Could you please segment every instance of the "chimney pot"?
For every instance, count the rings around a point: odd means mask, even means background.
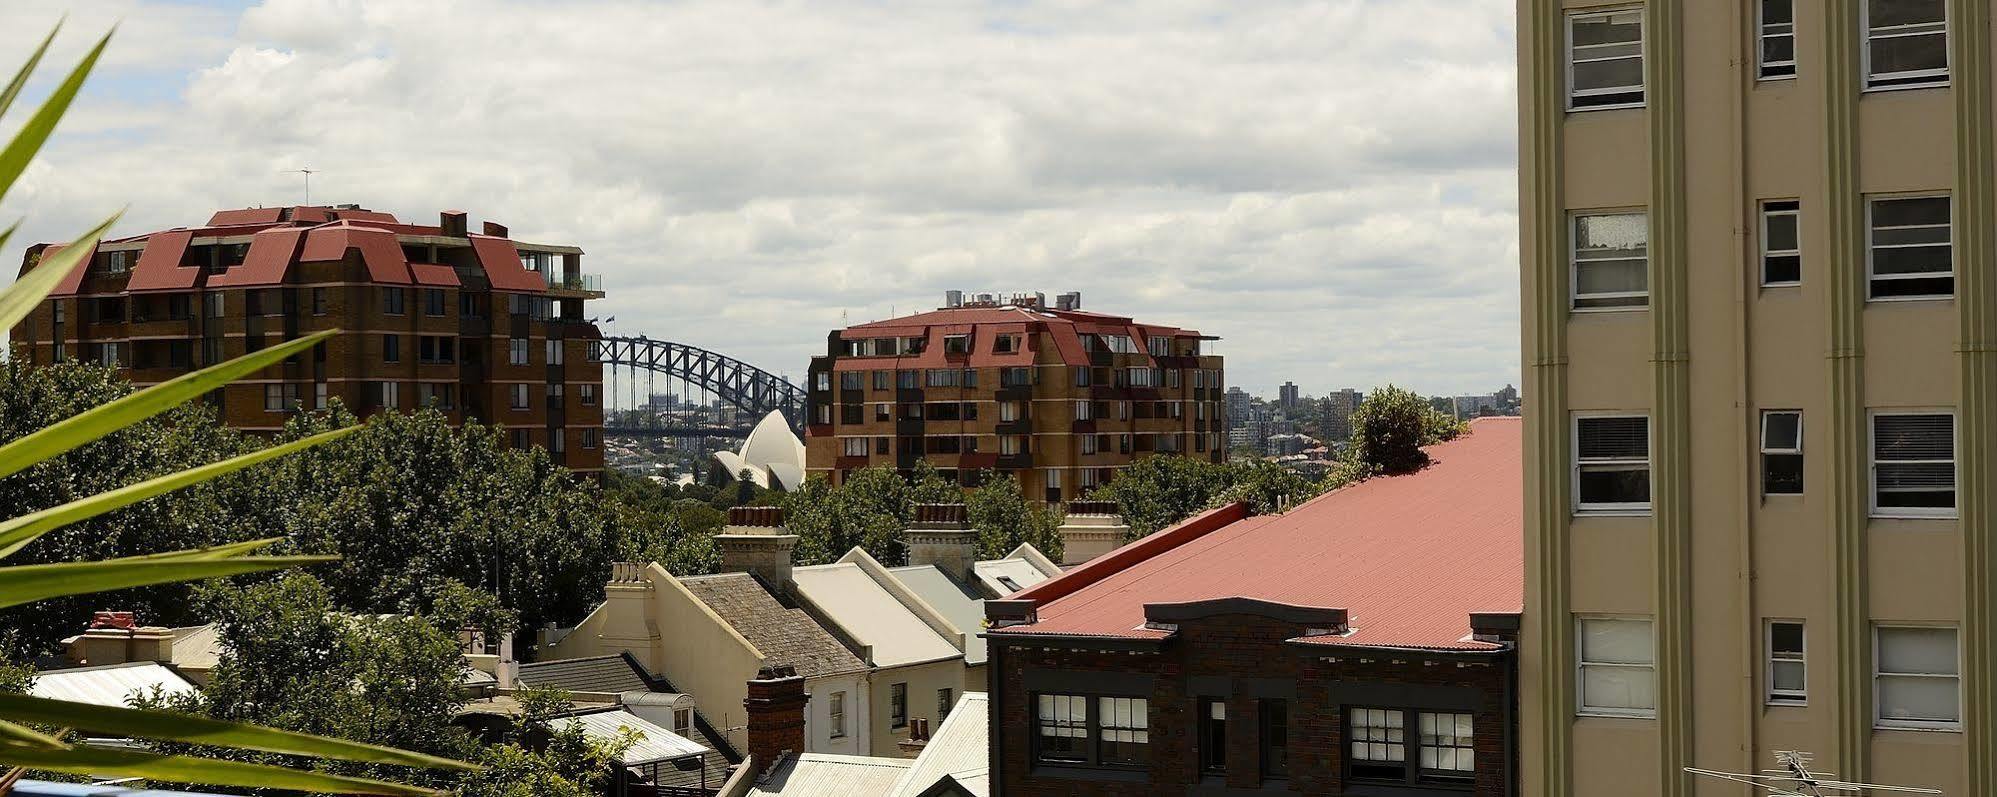
[[[747,750],[754,770],[747,774],[752,781],[786,753],[799,753],[805,750],[805,712],[810,698],[805,689],[805,679],[797,675],[793,666],[760,667],[756,680],[747,681],[747,695],[743,702],[746,713]]]
[[[966,505],[961,503],[919,504],[914,507],[914,523],[905,533],[910,565],[934,565],[952,577],[966,583],[975,582],[973,570],[977,555],[977,533],[969,527]]]
[[[785,532],[782,526],[783,512],[782,507],[733,507],[729,513],[729,524],[714,538],[721,554],[722,572],[747,572],[759,576],[773,589],[784,589],[791,581],[793,550],[798,537]]]

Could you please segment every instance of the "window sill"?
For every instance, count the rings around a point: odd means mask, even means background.
[[[1897,512],[1874,509],[1869,515],[1871,519],[1894,520],[1927,520],[1950,521],[1961,519],[1958,511],[1951,510],[1945,513],[1926,513],[1901,511]]]
[[[1761,84],[1787,82],[1793,82],[1798,80],[1798,76],[1794,74],[1786,75],[1759,76],[1755,79],[1757,84]]]
[[[1576,719],[1644,720],[1654,720],[1656,716],[1654,711],[1630,712],[1621,712],[1609,710],[1593,709],[1595,710],[1584,709],[1576,712]]]
[[[1097,766],[1084,763],[1069,763],[1034,761],[1029,770],[1029,776],[1075,780],[1097,780],[1142,783],[1149,783],[1148,768],[1124,766]]]
[[[1777,288],[1792,288],[1801,287],[1802,281],[1782,281],[1780,282],[1767,282],[1761,283],[1760,287],[1764,289]]]
[[[1956,298],[1954,294],[1937,295],[1893,296],[1879,296],[1869,297],[1865,300],[1868,304],[1875,303],[1937,302],[1944,301],[1951,301]]]
[[[1957,734],[1964,733],[1964,726],[1959,722],[1951,723],[1945,722],[1923,723],[1888,723],[1876,721],[1873,727],[1874,732],[1883,732],[1900,731],[1920,733],[1944,733]]]
[[[1951,88],[1951,81],[1943,80],[1938,82],[1879,86],[1867,86],[1861,89],[1862,94],[1916,90],[1946,88]]]
[[[1807,700],[1775,700],[1772,699],[1764,701],[1764,708],[1808,708]]]
[[[1647,102],[1636,102],[1632,103],[1611,104],[1588,106],[1568,106],[1566,112],[1570,114],[1617,110],[1638,109],[1647,107]]]
[[[1577,518],[1590,517],[1647,517],[1652,515],[1652,510],[1648,508],[1594,508],[1580,507],[1573,510],[1573,516]]]

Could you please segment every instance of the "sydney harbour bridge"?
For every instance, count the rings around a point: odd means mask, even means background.
[[[638,336],[604,336],[598,345],[606,397],[604,431],[607,436],[704,438],[719,437],[746,437],[754,424],[773,410],[781,413],[800,432],[806,417],[806,390],[788,379],[729,356],[690,345]]]

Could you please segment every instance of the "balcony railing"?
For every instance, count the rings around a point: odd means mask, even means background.
[[[542,276],[548,288],[553,289],[598,292],[602,292],[602,280],[600,274],[585,273],[572,276],[568,276],[545,272],[537,272]]]

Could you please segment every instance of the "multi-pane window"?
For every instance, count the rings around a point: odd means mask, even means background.
[[[1022,367],[1010,367],[1001,370],[1001,387],[1026,387],[1032,385],[1032,373],[1030,368]]]
[[[1949,627],[1887,626],[1875,627],[1875,682],[1876,724],[1881,727],[1955,728],[1961,724],[1960,677],[1957,630]]]
[[[1605,310],[1643,308],[1647,306],[1648,219],[1644,213],[1580,214],[1572,219],[1572,260],[1573,308],[1577,310]]]
[[[406,293],[404,288],[382,288],[383,312],[390,315],[403,315],[406,311]]]
[[[1621,9],[1607,12],[1575,14],[1567,16],[1569,109],[1576,110],[1639,106],[1645,101],[1642,13],[1641,9]]]
[[[217,292],[203,294],[203,301],[206,317],[211,318],[219,318],[223,317],[225,305],[225,294]]]
[[[1037,732],[1036,758],[1041,761],[1056,762],[1086,762],[1089,758],[1089,728],[1088,713],[1089,699],[1083,696],[1042,694],[1037,696],[1035,717]]]
[[[890,710],[891,726],[897,728],[905,727],[908,722],[907,685],[905,682],[890,684]]]
[[[944,340],[944,354],[968,354],[971,349],[971,337],[967,334],[959,334],[957,335],[945,335]]]
[[[328,311],[327,289],[323,287],[313,287],[311,291],[310,298],[312,306],[312,314],[316,316],[324,316]]]
[[[446,312],[446,296],[443,289],[427,288],[423,290],[424,310],[425,316],[443,316]]]
[[[399,391],[399,382],[380,382],[378,399],[381,407],[389,409],[396,409],[400,408]]]
[[[329,402],[328,384],[325,382],[316,382],[314,386],[314,409],[327,409]]]
[[[1646,619],[1611,618],[1581,618],[1578,622],[1578,650],[1579,711],[1584,714],[1649,717],[1655,713],[1654,643],[1651,622]]]
[[[843,456],[866,456],[868,452],[867,439],[858,437],[842,438]]]
[[[842,390],[860,390],[864,388],[864,372],[856,371],[840,372],[840,385]]]
[[[1473,715],[1467,712],[1439,712],[1355,707],[1348,711],[1350,750],[1347,768],[1354,779],[1418,783],[1460,784],[1469,782],[1475,770]],[[1414,720],[1416,733],[1409,735],[1407,726],[1410,719]]]
[[[1952,296],[1954,287],[1951,224],[1952,218],[1951,199],[1947,196],[1876,198],[1868,202],[1869,231],[1867,260],[1870,298],[1935,298]]]
[[[1084,435],[1080,437],[1080,453],[1086,455],[1099,453],[1101,445],[1100,436],[1096,435]]]
[[[1587,416],[1575,418],[1576,455],[1575,487],[1576,509],[1580,511],[1636,511],[1650,509],[1650,472],[1648,442],[1648,418],[1644,416]]]
[[[1287,737],[1288,723],[1287,700],[1279,698],[1261,700],[1258,704],[1260,771],[1264,779],[1276,779],[1285,778],[1289,775]]]
[[[1947,85],[1949,78],[1947,0],[1867,0],[1865,39],[1866,88],[1903,88]]]
[[[581,433],[581,446],[585,449],[594,449],[598,448],[600,439],[600,430],[592,428],[584,428]]]
[[[1226,700],[1215,697],[1203,697],[1198,700],[1197,732],[1196,743],[1201,773],[1224,776],[1227,767],[1226,720]]]
[[[1014,401],[1003,401],[999,403],[999,422],[1014,422],[1019,420],[1020,414],[1019,410],[1020,406],[1018,402]]]
[[[578,386],[578,397],[581,406],[595,406],[598,400],[597,395],[598,386],[593,384],[582,384]]]
[[[1761,285],[1766,286],[1787,286],[1801,284],[1801,259],[1799,229],[1800,203],[1794,200],[1771,200],[1762,203],[1761,248]]]
[[[1428,780],[1469,780],[1475,770],[1473,715],[1466,712],[1420,712],[1418,716],[1418,729],[1419,767]]]
[[[529,405],[529,385],[522,383],[517,383],[509,386],[510,398],[510,407],[514,409],[527,409]]]
[[[929,369],[927,373],[927,386],[932,388],[939,387],[954,387],[958,385],[960,373],[957,369]]]
[[[1086,400],[1076,400],[1074,403],[1074,412],[1075,420],[1082,421],[1092,420],[1093,416],[1092,412],[1093,408],[1093,402]]]
[[[1149,725],[1148,702],[1145,698],[1119,697],[1091,697],[1079,695],[1039,694],[1034,698],[1034,758],[1041,762],[1131,767],[1149,763]]]
[[[509,339],[509,365],[527,365],[529,361],[529,355],[528,340],[519,338]]]
[[[1797,66],[1795,50],[1794,0],[1757,0],[1758,75],[1761,79],[1794,78]]]
[[[1026,437],[1022,435],[1001,435],[1000,439],[1001,443],[1001,455],[1017,455],[1027,453]]]
[[[829,703],[829,738],[843,738],[846,734],[845,707],[846,692],[841,691],[831,693]]]
[[[954,690],[949,688],[937,689],[937,698],[935,720],[939,725],[948,715],[954,706]]]
[[[391,334],[383,336],[382,344],[383,362],[391,363],[400,362],[400,335]]]
[[[1769,704],[1798,705],[1807,702],[1804,624],[1796,621],[1770,621],[1767,625],[1767,693],[1766,700]]]
[[[1794,495],[1803,493],[1802,413],[1795,411],[1767,411],[1762,414],[1761,441],[1762,489],[1763,495]]]
[[[1148,741],[1149,725],[1147,700],[1142,698],[1116,697],[1098,697],[1096,721],[1100,732],[1099,761],[1106,764],[1137,765],[1148,762]]]
[[[1872,487],[1874,515],[1951,516],[1956,506],[1956,472],[1954,438],[1954,416],[1949,413],[1882,413],[1873,416]]]
[[[1406,748],[1404,712],[1398,710],[1370,708],[1354,708],[1349,710],[1349,771],[1354,778],[1371,779],[1404,780],[1406,776]]]
[[[545,364],[553,366],[559,366],[565,364],[564,347],[564,341],[557,339],[544,340]]]
[[[298,405],[300,390],[298,384],[266,384],[264,403],[266,412],[282,412],[291,410]]]
[[[873,390],[887,390],[892,387],[891,380],[892,382],[891,372],[884,370],[876,370],[872,372]]]
[[[914,389],[919,387],[919,381],[920,377],[919,372],[912,370],[902,370],[897,372],[898,376],[898,386],[903,389]]]

